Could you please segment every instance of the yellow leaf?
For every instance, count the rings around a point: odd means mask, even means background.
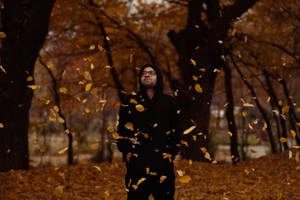
[[[129,102],[134,104],[138,104],[138,103],[135,99],[131,98]]]
[[[206,70],[206,68],[199,68],[199,71],[205,72]]]
[[[28,76],[26,80],[28,81],[32,81],[33,79],[32,75],[31,77],[30,75],[29,78]]]
[[[4,128],[4,127],[3,123],[0,123],[0,128]]]
[[[59,89],[59,92],[62,93],[67,94],[68,90],[67,88],[63,87]]]
[[[96,96],[97,94],[97,88],[93,88],[90,92],[91,94]]]
[[[232,137],[232,133],[229,131],[227,131],[227,134],[231,137]]]
[[[2,39],[6,38],[6,34],[4,32],[0,32],[0,38]]]
[[[299,128],[300,126],[300,122],[297,122],[296,124]]]
[[[111,125],[107,127],[107,129],[111,134],[114,130],[114,127],[115,126]]]
[[[138,104],[135,106],[137,111],[142,112],[144,111],[144,106],[140,104]]]
[[[191,181],[191,177],[187,175],[181,177],[179,177],[179,181],[182,183],[187,183]]]
[[[264,121],[264,125],[262,129],[264,131],[265,131],[267,127],[267,123],[265,122]]]
[[[193,131],[196,127],[195,125],[193,126],[192,126],[184,131],[183,133],[184,135],[188,134]]]
[[[247,116],[247,112],[245,110],[243,113],[242,111],[242,116],[245,117]]]
[[[65,121],[62,117],[58,117],[58,119],[57,119],[59,123],[64,123]]]
[[[155,176],[157,176],[157,172],[151,172],[148,174]]]
[[[184,172],[181,170],[177,170],[178,175],[180,176],[184,176]]]
[[[37,89],[37,85],[27,85],[27,87],[32,89],[33,90]]]
[[[194,141],[198,140],[197,139],[197,136],[195,135],[192,136]]]
[[[92,77],[90,73],[87,71],[85,71],[83,75],[86,80],[92,81]]]
[[[98,48],[101,52],[102,51],[104,50],[102,46],[99,44],[98,43]]]
[[[168,177],[166,176],[161,176],[160,179],[160,183],[161,183]]]
[[[206,153],[207,151],[208,150],[204,147],[202,147],[200,148],[203,153]]]
[[[85,91],[89,91],[91,88],[93,84],[94,83],[88,83],[87,85],[86,83],[85,90]]]
[[[223,55],[221,55],[222,60],[225,61],[226,61],[225,56]]]
[[[90,113],[92,111],[88,108],[85,108],[85,113]]]
[[[63,148],[62,150],[58,151],[58,154],[64,154],[68,149],[68,147]]]
[[[102,171],[100,167],[95,165],[94,167],[99,171],[101,172]]]
[[[89,50],[95,50],[95,45],[90,45]]]
[[[194,75],[192,77],[194,81],[197,81],[198,79],[198,77]]]
[[[290,106],[284,106],[282,109],[282,114],[284,114],[288,112],[290,108]]]
[[[244,103],[243,106],[246,107],[254,107],[254,105],[249,103]]]
[[[156,122],[153,126],[153,127],[157,127],[158,125]]]
[[[124,126],[126,127],[124,128],[130,129],[128,130],[134,131],[133,124],[131,122],[127,122]]]
[[[297,137],[296,136],[296,131],[291,129],[290,130],[291,135],[292,133],[293,138]]]
[[[200,85],[200,84],[196,83],[198,84],[195,84],[195,88],[194,86],[196,92],[200,93],[204,92],[203,91]]]
[[[280,140],[280,142],[284,143],[288,141],[288,139],[283,137],[281,137]]]
[[[2,65],[0,65],[0,69],[6,74],[7,73],[5,69],[4,69]]]
[[[207,151],[204,156],[206,159],[211,160],[212,160],[210,155]]]
[[[192,65],[196,66],[196,61],[192,59],[190,59]]]
[[[112,134],[113,138],[116,139],[120,139],[120,135],[116,132]]]

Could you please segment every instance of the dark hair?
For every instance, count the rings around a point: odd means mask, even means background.
[[[143,93],[141,94],[146,95],[145,87],[143,86],[141,82],[142,72],[143,72],[145,68],[150,67],[155,70],[157,77],[157,82],[154,88],[155,92],[155,96],[159,95],[163,93],[163,79],[162,74],[160,69],[154,65],[150,64],[144,64],[146,65],[142,66],[139,74],[140,93]]]

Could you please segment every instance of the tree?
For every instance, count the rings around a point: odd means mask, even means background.
[[[0,89],[0,107],[1,111],[0,118],[0,123],[4,126],[0,130],[0,171],[7,171],[11,169],[27,169],[29,165],[28,161],[28,136],[29,110],[33,93],[32,88],[35,88],[33,77],[34,64],[48,32],[49,17],[55,0],[44,0],[46,1],[32,0],[28,1],[24,0],[3,0],[4,8],[2,12],[2,30],[6,36],[3,40],[1,59],[2,71],[0,71],[1,88]]]

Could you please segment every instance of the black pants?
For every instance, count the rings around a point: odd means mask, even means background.
[[[126,188],[129,190],[127,194],[128,194],[128,200],[147,200],[151,193],[155,200],[174,200],[175,184],[175,178],[174,174],[169,174],[161,183],[160,181],[160,177],[162,176],[147,175],[143,177],[139,176],[132,176],[128,174],[127,173],[125,180]],[[137,185],[138,181],[142,179],[140,178],[146,178],[143,182]]]

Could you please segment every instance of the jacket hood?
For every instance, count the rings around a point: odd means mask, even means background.
[[[163,80],[161,70],[157,67],[151,64],[144,64],[146,65],[142,66],[139,75],[139,84],[140,86],[139,91],[142,95],[147,96],[146,93],[146,88],[142,85],[141,80],[142,73],[146,67],[150,67],[154,69],[156,73],[157,77],[157,82],[154,88],[155,92],[154,96],[158,96],[162,94],[163,92]]]

